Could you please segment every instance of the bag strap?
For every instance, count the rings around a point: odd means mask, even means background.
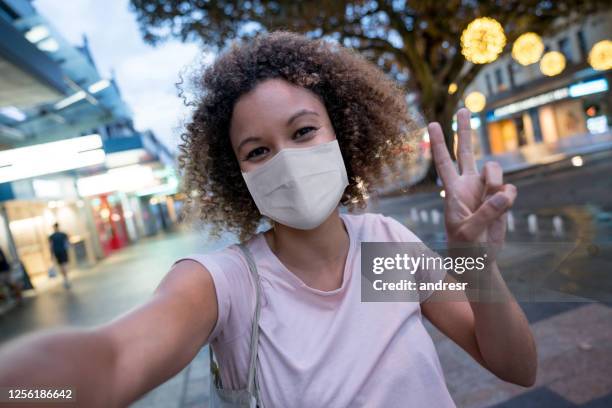
[[[251,340],[250,348],[251,350],[248,378],[248,391],[253,394],[255,392],[257,398],[259,401],[259,387],[256,379],[257,367],[258,346],[259,332],[259,323],[261,304],[261,291],[258,272],[252,254],[246,245],[242,243],[238,245],[244,253],[254,280],[256,288],[256,300],[255,315],[252,323]]]
[[[259,329],[259,323],[261,304],[261,291],[259,275],[257,269],[253,256],[247,246],[243,243],[239,243],[238,246],[242,251],[245,256],[250,271],[256,287],[256,301],[255,312],[252,324],[250,348],[251,352],[249,363],[249,368],[247,382],[247,389],[250,394],[255,396],[258,406],[263,408],[263,404],[260,399],[260,392],[259,383],[257,379],[257,368]],[[211,366],[211,372],[217,385],[220,386],[220,374],[218,366],[214,361],[212,348],[209,343],[209,350]]]

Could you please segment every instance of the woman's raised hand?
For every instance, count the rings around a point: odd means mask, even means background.
[[[470,111],[462,107],[457,113],[458,131],[458,146],[457,159],[459,170],[457,170],[449,154],[440,125],[436,122],[429,123],[428,128],[435,165],[445,190],[445,223],[449,242],[476,242],[497,245],[503,244],[506,230],[506,211],[512,206],[517,194],[516,186],[509,184],[503,184],[503,173],[501,167],[497,162],[491,161],[486,162],[482,170],[482,175],[478,172],[472,149],[471,140]]]

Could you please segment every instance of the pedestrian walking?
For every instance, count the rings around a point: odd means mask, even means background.
[[[413,302],[361,302],[361,242],[421,242],[406,226],[386,215],[352,211],[365,206],[368,193],[384,179],[384,167],[394,161],[414,127],[404,93],[374,65],[348,48],[285,31],[276,31],[230,46],[199,77],[198,103],[180,144],[186,187],[202,221],[213,226],[212,234],[235,231],[241,241],[210,253],[181,255],[157,288],[152,300],[107,324],[94,328],[58,331],[13,342],[0,353],[0,384],[54,384],[75,386],[80,405],[91,407],[125,406],[182,370],[206,343],[211,346],[212,373],[210,407],[454,407],[436,350],[423,322],[423,316],[493,374],[509,382],[525,386],[534,385],[537,361],[534,341],[526,317],[508,289],[495,262],[489,269],[488,287],[506,298],[489,304],[474,302],[461,290],[453,301],[445,301],[440,291],[429,290]],[[436,165],[445,187],[445,223],[448,242],[475,246],[503,244],[505,234],[505,214],[516,198],[516,188],[503,182],[501,167],[489,162],[479,175],[472,152],[469,111],[458,111],[458,171],[452,162],[438,123],[430,124],[429,132]],[[417,277],[427,284],[459,284],[450,270],[440,268],[427,272],[420,268]],[[271,228],[259,231],[262,222],[270,222]],[[340,213],[340,204],[350,212]]]
[[[49,236],[50,248],[52,254],[58,266],[63,279],[63,284],[66,289],[70,289],[71,285],[68,276],[68,266],[69,258],[68,251],[70,243],[68,235],[60,230],[58,222],[53,225],[54,232]]]

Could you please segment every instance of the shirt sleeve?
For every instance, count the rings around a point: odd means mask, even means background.
[[[408,242],[418,244],[414,249],[417,253],[412,256],[419,256],[423,255],[427,258],[440,258],[440,255],[430,248],[417,236],[405,226],[394,218],[387,216],[381,216],[395,242]],[[422,283],[435,283],[443,281],[446,277],[447,271],[444,267],[442,262],[432,262],[431,264],[441,267],[421,268],[416,272],[415,276],[418,286]],[[421,303],[427,300],[435,291],[431,289],[426,290],[419,290],[419,297]]]
[[[224,249],[205,254],[193,254],[177,259],[175,263],[187,259],[198,262],[208,270],[213,280],[217,300],[218,312],[217,320],[208,340],[210,342],[215,340],[221,342],[228,342],[245,333],[245,329],[249,328],[250,315],[254,309],[252,279],[245,261],[233,245]]]

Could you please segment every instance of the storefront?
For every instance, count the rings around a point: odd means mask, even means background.
[[[116,194],[103,194],[89,199],[89,207],[93,216],[96,234],[105,257],[112,252],[122,248],[127,245],[130,241],[125,220],[126,215],[119,199]]]
[[[174,206],[170,208],[167,204],[168,196],[175,193],[177,184],[173,171],[156,163],[152,164],[140,164],[114,168],[104,173],[81,178],[77,182],[78,190],[80,195],[87,198],[87,206],[92,212],[100,244],[105,254],[117,250],[142,237],[153,235],[162,230],[170,230],[176,221]]]
[[[162,181],[160,185],[150,188],[141,190],[137,193],[141,210],[143,222],[143,229],[146,236],[153,235],[162,231],[171,231],[178,222],[178,217],[184,198],[183,194],[177,192],[178,186],[178,180],[173,170],[169,168],[159,169],[156,173],[156,177]]]
[[[12,200],[3,204],[5,208],[5,213],[17,254],[32,279],[46,274],[48,269],[53,263],[48,237],[53,231],[53,225],[58,222],[60,230],[68,234],[70,243],[69,258],[71,266],[83,265],[95,262],[95,243],[87,224],[83,208],[84,204],[82,200],[60,200],[56,201],[28,200]],[[6,234],[6,230],[2,228],[0,242],[5,243],[2,248],[6,248],[9,238]]]
[[[496,155],[514,151],[522,147],[541,143],[552,144],[561,142],[568,138],[580,137],[607,132],[610,128],[611,113],[609,103],[609,87],[607,78],[599,77],[573,83],[567,86],[549,91],[489,110],[486,115],[487,122],[484,134],[491,154]]]
[[[0,152],[0,197],[4,227],[0,232],[3,250],[13,258],[18,257],[32,278],[46,273],[52,262],[48,239],[53,230],[53,224],[58,223],[61,230],[68,234],[71,242],[70,259],[73,265],[94,262],[97,257],[96,242],[87,213],[84,209],[85,203],[77,194],[73,169],[103,165],[105,157],[100,136],[96,134],[91,135],[7,150]]]

